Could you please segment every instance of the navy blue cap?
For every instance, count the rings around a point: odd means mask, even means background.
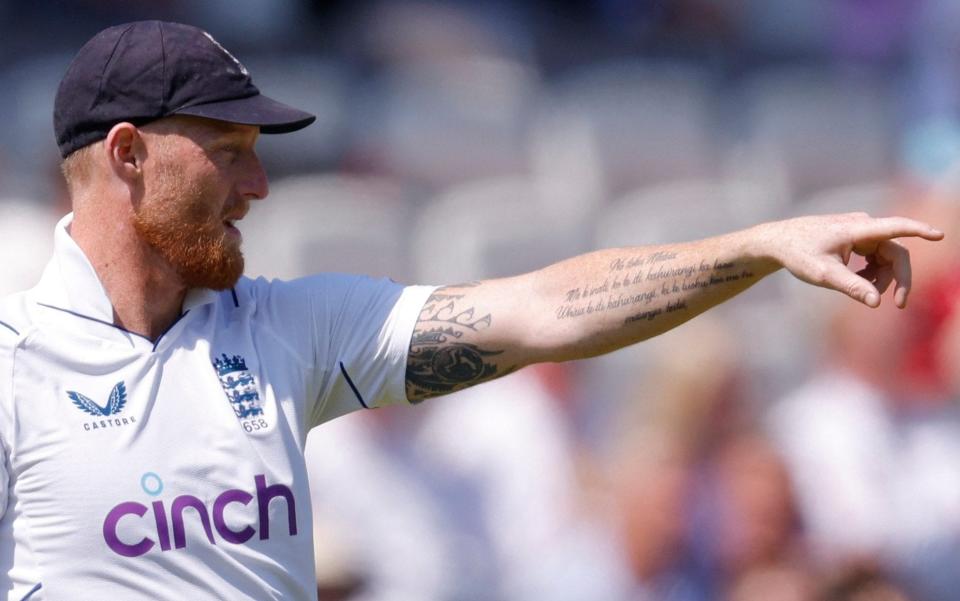
[[[244,66],[205,31],[189,25],[158,21],[142,21],[110,27],[100,32],[82,47],[61,80],[54,104],[54,129],[61,156],[65,157],[78,149],[104,138],[115,124],[125,121],[140,125],[171,115],[191,115],[242,124],[257,125],[262,133],[288,133],[305,127],[315,120],[315,116],[272,99],[260,93]]]

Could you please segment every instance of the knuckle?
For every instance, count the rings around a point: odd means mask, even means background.
[[[829,283],[829,271],[825,266],[817,264],[812,266],[810,270],[811,279],[813,283],[823,286]]]

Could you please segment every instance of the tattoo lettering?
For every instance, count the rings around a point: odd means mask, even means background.
[[[661,314],[670,313],[684,309],[687,307],[686,302],[680,299],[676,301],[668,302],[666,309],[658,308],[646,311],[640,313],[626,318],[624,323],[627,324],[638,321],[646,320],[651,321]]]
[[[499,366],[490,358],[503,354],[502,350],[484,349],[469,341],[471,335],[490,327],[493,317],[489,314],[480,316],[474,307],[462,307],[465,293],[457,293],[455,289],[478,286],[479,282],[437,289],[427,300],[414,330],[409,351],[406,373],[407,398],[415,404],[428,398],[462,389],[505,374],[499,371]]]
[[[645,320],[652,321],[661,315],[688,309],[684,298],[673,298],[692,291],[752,278],[754,274],[745,269],[738,272],[738,266],[733,262],[725,262],[718,259],[712,262],[684,263],[677,251],[656,251],[649,254],[614,258],[608,265],[608,272],[602,281],[585,284],[567,291],[562,302],[555,310],[556,320],[572,319],[596,313],[634,306],[646,307],[641,311],[626,318],[624,324]],[[659,299],[666,299],[666,306],[654,304]]]

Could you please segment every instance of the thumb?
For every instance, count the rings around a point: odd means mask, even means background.
[[[823,274],[821,286],[839,291],[860,302],[872,308],[879,306],[880,302],[880,295],[876,287],[870,282],[852,272],[840,263],[830,261]]]

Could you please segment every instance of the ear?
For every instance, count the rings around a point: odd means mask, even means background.
[[[108,163],[113,173],[123,180],[129,182],[133,182],[141,179],[143,161],[145,157],[145,148],[143,139],[137,127],[127,122],[121,122],[112,127],[104,141],[104,150],[106,151]]]

